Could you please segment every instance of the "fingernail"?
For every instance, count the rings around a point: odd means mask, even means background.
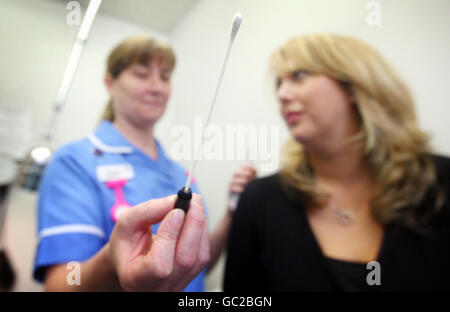
[[[183,222],[185,216],[185,212],[181,209],[177,208],[175,209],[174,209],[172,213],[173,215],[171,220],[173,224],[178,224]]]

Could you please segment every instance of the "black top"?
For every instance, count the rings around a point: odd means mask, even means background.
[[[367,270],[359,284],[353,278],[360,268],[344,266],[349,263],[337,263],[324,256],[309,225],[306,213],[302,206],[290,200],[282,189],[278,174],[252,181],[242,194],[234,217],[229,240],[224,282],[224,290],[312,291],[332,291],[347,290],[382,291],[450,290],[450,201],[448,197],[450,186],[450,158],[433,156],[438,174],[438,180],[446,192],[445,204],[434,227],[434,234],[421,234],[396,224],[386,226],[385,232],[378,260],[380,267],[380,285],[367,285],[366,276],[371,270]]]
[[[344,261],[327,257],[326,260],[332,274],[337,285],[340,290],[348,292],[354,292],[359,291],[361,287],[360,285],[362,281],[366,280],[367,275],[369,271],[366,269],[367,264],[354,262]]]

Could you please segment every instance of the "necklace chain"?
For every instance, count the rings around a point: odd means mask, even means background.
[[[351,226],[355,224],[356,218],[355,212],[353,210],[337,208],[333,200],[331,200],[332,210],[333,210],[333,214],[339,224],[345,226]]]
[[[334,208],[333,211],[334,215],[336,218],[338,222],[338,223],[344,226],[352,226],[355,222],[355,214],[354,212],[350,210],[346,210],[337,208]]]

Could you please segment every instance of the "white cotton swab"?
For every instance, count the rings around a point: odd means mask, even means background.
[[[242,13],[237,13],[234,18],[233,26],[227,51],[225,58],[216,88],[211,106],[208,115],[206,122],[205,129],[209,124],[215,105],[218,94],[224,74],[227,64],[231,50],[233,44],[239,29],[242,22]],[[183,190],[187,191],[189,189],[193,171],[197,162],[199,154],[200,154],[202,145],[203,145],[204,138],[202,135],[202,141],[199,148],[191,168],[190,173]]]
[[[218,94],[224,74],[228,61],[233,44],[238,32],[242,22],[242,13],[238,13],[234,16],[231,34],[225,58],[220,74],[219,78],[214,94],[206,122],[205,130],[209,124],[215,105]],[[185,186],[178,192],[178,199],[175,205],[175,208],[181,208],[186,211],[188,210],[189,206],[189,202],[192,196],[190,189],[191,180],[193,175],[194,170],[202,148],[204,140],[204,135],[203,133],[201,143],[199,147],[190,169],[188,178],[187,178]]]

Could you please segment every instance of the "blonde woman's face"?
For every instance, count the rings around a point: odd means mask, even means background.
[[[146,66],[138,63],[131,65],[122,71],[116,79],[110,77],[106,79],[106,84],[109,92],[113,100],[115,113],[127,119],[140,124],[154,124],[161,118],[166,108],[171,91],[170,80],[171,70],[167,65],[156,60],[151,60]]]
[[[291,133],[297,141],[306,146],[325,148],[335,146],[358,131],[360,127],[356,110],[350,99],[350,96],[336,80],[324,75],[312,75],[305,71],[300,70],[284,77],[279,77],[277,81],[277,97],[280,103],[280,111]]]

